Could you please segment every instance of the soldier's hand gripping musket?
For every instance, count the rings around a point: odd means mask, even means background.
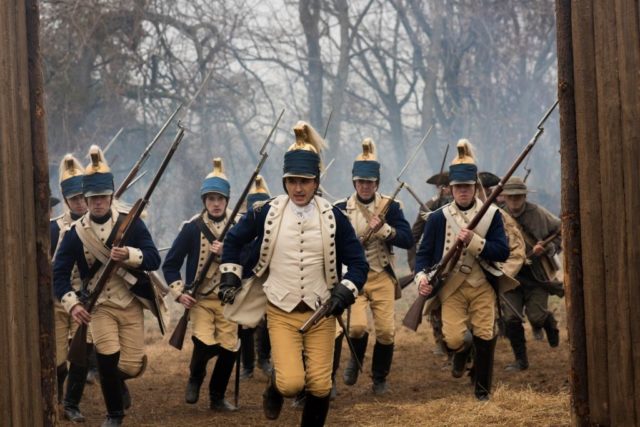
[[[420,293],[410,308],[403,320],[403,324],[410,329],[416,331],[421,322],[425,303],[429,299],[437,295],[445,284],[450,266],[454,266],[464,247],[464,243],[458,239],[454,245],[447,251],[440,261],[427,271],[425,271],[429,291],[426,293]],[[543,125],[551,114],[558,104],[557,99],[537,125],[537,131],[522,152],[515,161],[484,203],[478,212],[467,225],[467,230],[473,230],[478,224],[491,205],[502,191],[505,184],[533,148],[544,130]]]
[[[146,207],[155,189],[175,152],[184,136],[184,130],[180,128],[159,169],[153,179],[143,198],[139,199],[135,204],[120,226],[113,242],[113,248],[122,247],[127,241],[134,229],[133,225],[140,217],[143,211]],[[98,279],[93,290],[83,303],[84,308],[86,312],[91,313],[109,279],[118,267],[120,263],[110,257]],[[86,361],[86,346],[87,324],[83,323],[78,329],[71,343],[67,360],[85,367]]]
[[[268,152],[267,147],[284,113],[284,108],[277,119],[261,148],[259,153],[261,157],[255,169],[236,204],[228,220],[217,241],[223,242],[226,234],[233,224],[233,220],[239,212],[255,180],[268,157]],[[185,287],[185,293],[194,298],[198,293],[198,291],[204,282],[208,272],[215,259],[215,254],[210,253],[207,258],[203,266],[193,282]],[[186,308],[178,323],[169,341],[170,345],[181,351],[183,345],[189,318],[189,309]],[[222,298],[223,303],[232,303],[235,296],[235,292],[230,292]]]
[[[398,184],[391,197],[385,200],[385,202],[381,204],[380,208],[376,213],[377,217],[384,221],[384,219],[391,206],[397,197],[398,194],[406,184],[401,178],[404,173],[413,162],[421,149],[428,139],[433,129],[433,125],[432,125],[417,146],[409,159],[401,170],[396,179]],[[361,242],[365,246],[377,230],[373,228],[369,227],[365,233],[361,237]]]

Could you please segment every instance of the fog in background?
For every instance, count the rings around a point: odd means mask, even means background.
[[[479,168],[502,176],[535,132],[537,121],[557,97],[554,1],[482,0],[365,0],[287,1],[45,0],[41,2],[41,44],[45,76],[51,184],[53,194],[58,196],[58,163],[64,154],[71,151],[85,163],[90,144],[104,146],[123,127],[123,132],[106,155],[116,176],[116,187],[174,109],[193,95],[207,73],[213,69],[213,76],[184,119],[189,130],[154,195],[146,218],[158,246],[170,245],[180,224],[201,209],[199,186],[211,169],[211,158],[223,157],[232,189],[232,207],[258,161],[258,151],[282,107],[287,109],[276,133],[263,173],[274,195],[282,192],[282,155],[294,140],[291,128],[299,120],[307,120],[322,134],[330,117],[324,163],[336,159],[321,183],[329,195],[340,199],[352,193],[351,166],[365,136],[375,139],[382,168],[381,191],[390,194],[397,184],[395,178],[428,128],[434,124],[434,133],[403,177],[426,202],[436,191],[424,180],[439,170],[447,144],[450,148],[447,164],[452,160],[458,138],[468,138],[477,148]],[[545,133],[530,155],[528,185],[535,191],[530,197],[558,215],[560,186],[559,129],[557,111],[546,124]],[[122,197],[131,203],[143,193],[178,128],[172,123],[144,167],[150,172]],[[415,200],[403,190],[399,195],[410,223],[419,209]],[[522,176],[527,173],[522,167],[516,173]]]

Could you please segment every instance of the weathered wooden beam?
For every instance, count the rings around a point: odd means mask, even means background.
[[[565,299],[569,337],[571,368],[569,373],[571,394],[572,422],[573,426],[589,426],[589,406],[586,342],[581,238],[580,227],[580,209],[578,159],[576,129],[576,117],[574,91],[573,59],[571,26],[571,0],[556,0],[556,15],[558,70],[558,93],[560,114],[562,197],[562,233],[563,239]]]
[[[609,404],[607,350],[607,339],[605,295],[606,282],[602,249],[603,245],[601,188],[600,183],[600,146],[598,126],[595,59],[595,46],[593,22],[593,0],[573,0],[572,5],[572,40],[574,71],[574,94],[576,114],[576,128],[579,183],[581,237],[586,343],[586,351],[588,371],[589,412],[590,422],[594,424],[609,425]]]

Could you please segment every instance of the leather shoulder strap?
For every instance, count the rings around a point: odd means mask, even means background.
[[[201,232],[209,242],[209,243],[213,243],[216,239],[214,235],[204,222],[202,216],[198,216],[195,220],[194,222],[197,226]]]

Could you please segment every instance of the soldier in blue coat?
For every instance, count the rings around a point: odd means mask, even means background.
[[[74,223],[62,240],[56,253],[53,268],[54,294],[77,323],[89,324],[96,352],[101,387],[107,411],[104,427],[121,425],[124,417],[124,410],[131,404],[124,380],[141,376],[146,366],[146,356],[144,352],[144,324],[143,309],[146,305],[145,301],[152,293],[151,284],[143,279],[143,272],[156,270],[160,265],[160,255],[143,221],[139,219],[132,224],[132,232],[123,247],[110,247],[114,235],[125,215],[111,202],[114,190],[113,176],[98,147],[92,146],[90,150],[91,164],[86,168],[82,183],[89,211]],[[91,292],[109,258],[120,263],[122,267],[112,274],[98,299],[93,312],[89,313],[83,306],[78,294],[71,284],[72,271],[76,265],[81,279],[89,285],[82,291]]]
[[[63,417],[74,422],[84,422],[84,417],[79,408],[79,404],[83,393],[88,368],[72,363],[67,367],[66,361],[70,337],[76,332],[78,325],[57,299],[54,303],[54,316],[56,335],[56,354],[58,389],[58,401],[63,404]],[[60,166],[60,189],[64,199],[63,214],[51,220],[50,225],[51,246],[50,253],[53,258],[58,245],[74,222],[87,212],[86,201],[83,194],[82,183],[84,171],[79,161],[69,153],[63,159]],[[80,290],[81,282],[77,267],[72,272],[72,285],[76,292]],[[65,378],[67,378],[67,387],[62,400],[62,395]]]
[[[378,192],[380,177],[380,164],[377,160],[374,143],[369,137],[363,141],[363,153],[356,158],[352,170],[352,177],[355,193],[343,201],[338,201],[336,205],[349,219],[363,245],[369,266],[367,280],[362,293],[358,296],[354,305],[350,308],[351,312],[349,335],[353,343],[356,355],[361,363],[364,359],[368,338],[368,308],[372,311],[376,339],[372,360],[372,370],[373,390],[374,394],[383,394],[389,390],[386,379],[390,371],[394,347],[395,324],[394,313],[395,299],[400,298],[400,288],[394,271],[395,265],[394,247],[409,249],[413,244],[410,226],[406,220],[399,203]],[[354,385],[358,377],[358,364],[353,354],[344,372],[344,382],[348,385]],[[385,216],[381,218],[378,214],[387,203],[391,205]]]
[[[416,280],[421,295],[429,296],[433,289],[425,271],[437,264],[443,256],[458,240],[463,242],[464,247],[459,260],[451,269],[443,287],[436,296],[428,301],[427,312],[441,304],[444,341],[447,348],[453,355],[452,375],[457,378],[462,377],[471,348],[475,347],[474,370],[475,396],[480,400],[489,399],[496,339],[495,332],[496,295],[503,272],[492,263],[505,261],[509,255],[509,248],[501,215],[497,207],[491,206],[473,231],[466,226],[482,207],[482,202],[477,198],[478,184],[477,167],[467,155],[454,161],[449,170],[450,184],[454,201],[430,214],[426,221],[422,241],[416,256]],[[505,283],[517,284],[517,282],[505,280]]]
[[[266,310],[274,371],[263,397],[263,408],[267,419],[277,419],[283,404],[283,396],[294,397],[305,387],[307,395],[302,416],[302,426],[323,426],[329,409],[334,341],[337,317],[353,302],[366,280],[368,267],[364,253],[347,218],[327,201],[314,194],[319,187],[320,165],[319,151],[324,143],[312,126],[300,121],[294,128],[296,141],[285,154],[283,183],[287,194],[276,197],[266,202],[254,204],[226,237],[222,258],[220,295],[228,305],[224,312],[240,323],[252,326],[258,322]],[[241,250],[255,239],[257,244],[252,246],[252,279],[241,285],[243,274]],[[313,314],[318,304],[328,304],[328,315],[302,335],[298,330]],[[342,275],[343,264],[349,269]]]
[[[219,241],[219,237],[228,222],[233,220],[230,216],[231,212],[227,209],[230,195],[230,185],[224,172],[222,158],[215,158],[213,170],[202,183],[200,194],[204,206],[203,210],[183,225],[166,257],[162,268],[172,296],[186,308],[190,309],[189,316],[192,326],[192,340],[194,345],[189,369],[190,373],[185,394],[185,403],[194,404],[198,401],[201,384],[206,376],[206,366],[211,358],[218,356],[209,385],[210,409],[227,413],[238,409],[224,399],[226,390],[235,361],[238,342],[237,325],[224,317],[221,302],[217,295],[220,278],[219,268],[223,242]],[[180,270],[186,257],[186,284],[193,283],[210,253],[214,253],[216,258],[206,275],[206,280],[199,289],[198,294],[193,297],[186,293]]]

